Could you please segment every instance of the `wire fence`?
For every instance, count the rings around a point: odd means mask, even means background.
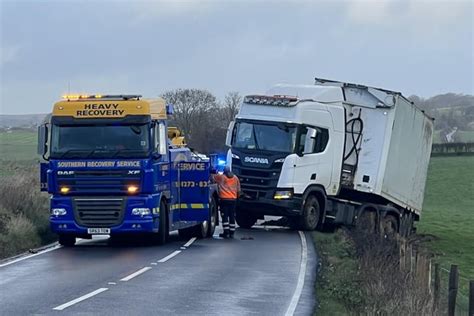
[[[432,254],[421,248],[415,243],[403,239],[399,241],[400,253],[400,269],[413,279],[415,283],[420,289],[420,297],[425,297],[425,301],[432,305],[431,312],[432,315],[445,315],[452,316],[456,315],[463,316],[474,316],[474,281],[464,276],[458,269],[457,265],[451,265],[450,269],[443,267],[438,263],[434,263],[434,258]]]

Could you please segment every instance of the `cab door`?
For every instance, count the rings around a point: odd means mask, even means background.
[[[314,184],[322,185],[327,191],[330,187],[333,173],[333,167],[334,153],[331,145],[334,132],[334,126],[332,114],[325,108],[320,108],[316,103],[314,109],[305,111],[302,119],[303,123],[298,134],[297,148],[294,150],[297,154],[293,162],[294,174],[293,178],[294,184],[294,190],[297,195],[303,193],[308,186]]]
[[[330,187],[331,182],[333,154],[330,146],[328,146],[329,140],[329,129],[313,126],[303,126],[302,132],[300,134],[300,148],[298,148],[298,154],[294,159],[293,165],[294,169],[294,174],[293,179],[295,193],[299,194],[303,193],[308,186],[312,184],[319,184],[323,186],[327,189]]]

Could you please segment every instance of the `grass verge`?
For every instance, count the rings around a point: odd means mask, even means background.
[[[316,291],[318,304],[317,315],[348,315],[352,305],[362,304],[362,296],[360,290],[360,282],[357,276],[357,261],[355,257],[355,250],[341,230],[339,230],[334,233],[313,232],[312,235],[321,262],[316,284]]]
[[[56,237],[49,229],[49,202],[48,195],[39,192],[38,167],[32,164],[22,164],[8,163],[12,168],[8,174],[3,174],[1,178],[0,189],[0,259],[9,257],[25,251],[54,241]]]

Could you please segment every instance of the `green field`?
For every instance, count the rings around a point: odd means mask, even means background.
[[[34,131],[14,131],[10,133],[4,132],[0,132],[0,149],[1,151],[0,160],[17,161],[29,161],[33,160],[37,158],[36,152],[37,142],[37,133]]]
[[[461,275],[460,286],[467,288],[467,279],[474,280],[474,156],[456,156],[454,157],[438,157],[432,158],[430,163],[423,211],[420,221],[417,225],[417,233],[435,235],[435,240],[426,244],[436,253],[436,261],[440,262],[444,269],[449,269],[451,264],[457,264]]]

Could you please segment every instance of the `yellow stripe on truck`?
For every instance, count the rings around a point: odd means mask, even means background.
[[[183,209],[204,209],[208,207],[210,205],[206,204],[200,203],[195,203],[187,204],[184,203],[180,204],[174,204],[170,206],[170,210]]]

